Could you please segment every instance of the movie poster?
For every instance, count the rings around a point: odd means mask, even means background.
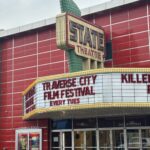
[[[40,134],[38,133],[30,133],[29,136],[29,150],[40,150]]]
[[[19,135],[18,133],[18,150],[28,150],[28,134],[24,133],[20,133]]]

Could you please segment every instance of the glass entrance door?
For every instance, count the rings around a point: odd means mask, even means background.
[[[100,150],[111,150],[111,145],[110,132],[111,134],[110,130],[100,130],[99,133],[99,144]]]
[[[123,128],[117,129],[112,128],[106,129],[101,129],[80,129],[64,131],[62,130],[52,132],[51,143],[51,150],[150,150],[150,128],[134,128],[121,129]]]
[[[125,150],[124,137],[125,139],[124,135],[124,131],[123,129],[111,130],[112,129],[108,130],[104,129],[106,130],[99,130],[99,146],[100,150]]]
[[[72,133],[70,132],[63,132],[62,135],[62,141],[63,139],[62,144],[62,150],[72,150]]]
[[[140,132],[139,131],[141,130],[137,129],[127,129],[127,144],[128,150],[140,150],[141,149],[141,145],[140,142],[141,144]]]
[[[86,136],[86,150],[96,150],[97,146],[97,142],[96,138],[97,140],[96,135],[96,131],[87,131],[85,132]]]
[[[118,130],[112,130],[112,140],[113,150],[125,150],[125,145],[124,140],[125,142],[124,135],[124,130],[120,129]]]
[[[150,129],[142,129],[141,132],[142,138],[141,142],[142,140],[142,150],[150,150]]]
[[[74,131],[74,146],[75,148],[73,149],[78,150],[84,150],[85,148],[85,135],[84,131]]]
[[[69,132],[65,131],[67,132],[53,132],[52,135],[52,150],[72,150],[72,132],[68,131]]]
[[[97,148],[96,133],[96,131],[92,131],[88,130],[90,131],[86,130],[88,131],[74,131],[74,149],[77,150],[96,150]]]
[[[51,141],[52,150],[60,150],[61,148],[61,135],[60,137],[61,133],[62,132],[52,132],[52,137],[51,135],[52,141],[51,139],[52,143]]]

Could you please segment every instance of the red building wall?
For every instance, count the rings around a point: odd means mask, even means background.
[[[29,32],[13,36],[3,40],[1,46],[2,50],[0,55],[1,57],[1,86],[2,92],[1,90],[0,107],[0,149],[6,147],[10,150],[15,150],[15,129],[27,127],[42,127],[43,131],[43,150],[47,149],[48,143],[48,120],[44,120],[24,121],[22,120],[23,110],[22,103],[23,105],[22,97],[22,93],[25,89],[30,84],[38,77],[56,74],[68,72],[68,69],[65,56],[64,51],[57,49],[56,45],[55,30],[54,26],[50,26],[36,31],[29,31]]]
[[[66,57],[64,51],[57,49],[56,44],[55,25],[50,26],[41,28],[34,31],[30,31],[22,33],[5,38],[1,40],[1,49],[0,54],[1,70],[0,75],[1,79],[0,90],[1,88],[0,107],[0,149],[5,147],[9,150],[15,150],[15,129],[29,127],[41,127],[43,135],[43,150],[48,150],[48,120],[44,120],[24,121],[22,119],[23,112],[22,105],[22,93],[25,89],[31,83],[38,77],[68,72],[67,58]],[[105,62],[105,67],[150,67],[150,22],[150,4],[146,3],[142,1],[134,4],[121,7],[87,16],[85,16],[86,19],[101,26],[105,29],[106,35],[106,40],[112,40],[113,59]]]
[[[147,3],[143,1],[129,5],[127,5],[111,11],[101,16],[95,17],[96,23],[101,24],[103,21],[102,25],[104,28],[106,32],[107,38],[111,37],[112,43],[113,54],[112,67],[150,67],[150,52],[149,54],[150,48],[150,31],[149,33],[150,28],[149,23],[150,25],[150,4]],[[108,62],[107,61],[106,66],[108,66],[112,63]]]

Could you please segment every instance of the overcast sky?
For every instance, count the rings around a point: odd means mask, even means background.
[[[45,19],[53,17],[60,13],[60,9],[59,0],[0,0],[0,29],[7,29],[16,27],[31,23]],[[85,8],[102,3],[103,3],[111,0],[74,0],[79,7],[81,9]]]

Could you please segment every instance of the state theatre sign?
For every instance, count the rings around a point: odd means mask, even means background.
[[[94,108],[99,111],[104,110],[104,112],[100,114],[106,113],[107,107],[112,109],[118,107],[123,107],[122,112],[131,107],[126,113],[134,110],[137,106],[139,107],[143,106],[149,107],[150,97],[150,70],[138,69],[122,69],[115,68],[111,69],[99,69],[74,73],[71,73],[62,75],[58,75],[40,78],[34,82],[25,90],[23,94],[24,104],[24,119],[29,118],[32,116],[55,111],[58,112],[63,110],[67,111],[67,110],[71,111],[69,114],[71,114],[72,110],[78,110],[80,107],[83,112],[85,107],[92,110],[94,116]],[[116,113],[120,114],[120,110]],[[114,109],[113,112],[114,112],[118,109]],[[144,109],[144,113],[147,111]],[[111,111],[107,113],[112,113]],[[140,109],[137,110],[140,112]]]
[[[81,56],[85,58],[87,58],[98,61],[99,62],[103,62],[104,52],[104,30],[101,28],[93,24],[91,24],[85,20],[76,16],[74,16],[70,14],[64,13],[65,14],[58,15],[56,19],[56,28],[57,44],[60,49],[65,49],[74,48],[75,50],[76,55]]]

